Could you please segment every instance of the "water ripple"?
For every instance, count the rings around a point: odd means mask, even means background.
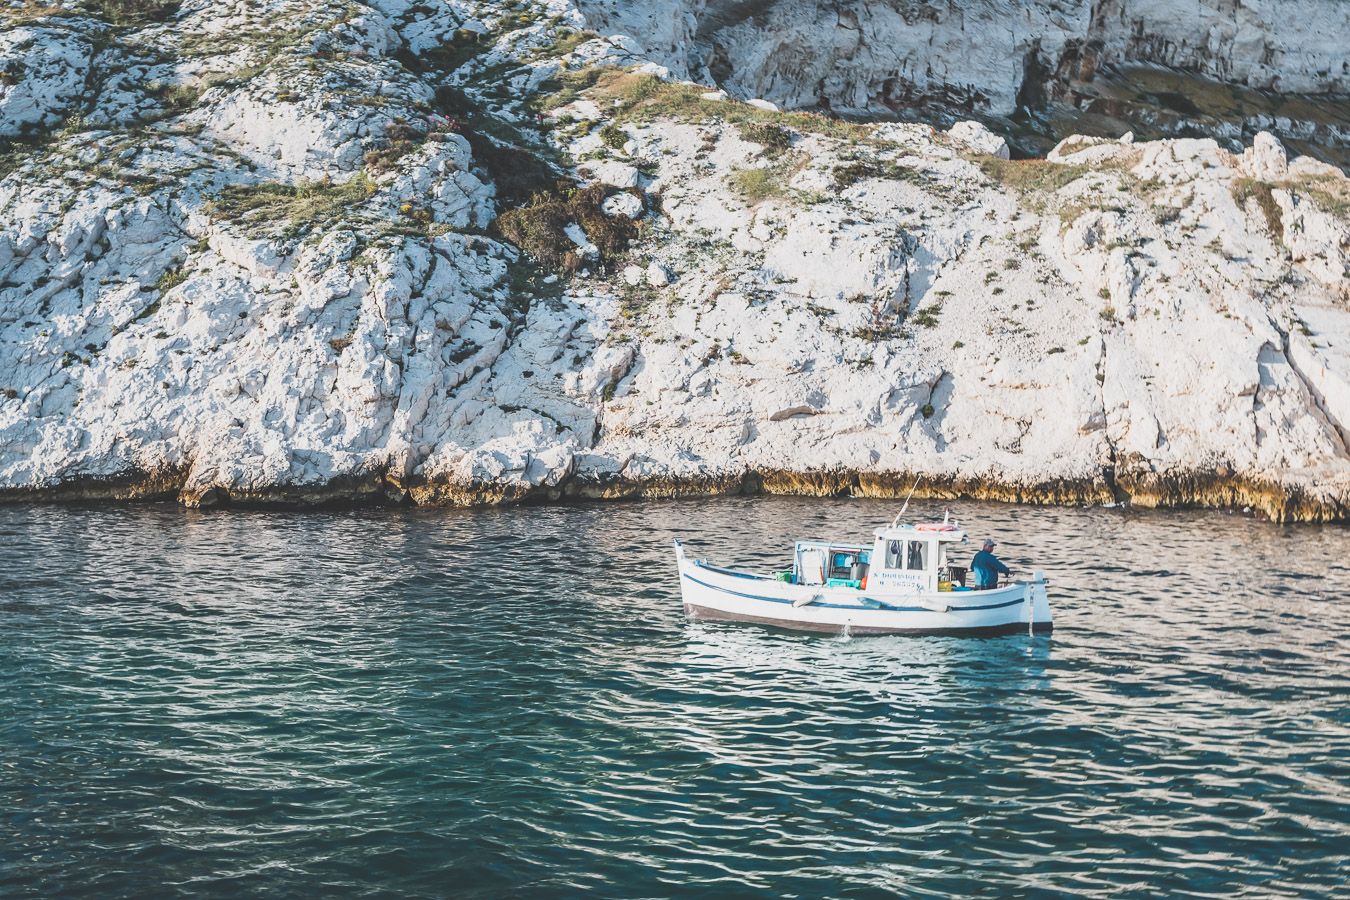
[[[173,508],[0,508],[0,823],[0,894],[14,896],[303,895],[918,896],[1042,894],[1302,897],[1345,890],[1350,842],[1350,615],[1339,595],[1350,538],[1341,528],[1272,526],[1229,515],[957,506],[958,515],[1002,536],[1005,555],[1050,571],[1058,620],[1053,639],[825,638],[683,621],[672,575],[671,536],[723,562],[773,570],[793,537],[862,533],[894,511],[879,502],[756,500],[503,510],[197,514]]]

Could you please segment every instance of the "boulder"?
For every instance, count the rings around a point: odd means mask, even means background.
[[[1331,164],[1306,156],[1299,156],[1290,162],[1288,170],[1290,177],[1298,178],[1302,177],[1321,178],[1346,178],[1345,173],[1339,168]]]
[[[1097,137],[1081,135],[1071,135],[1061,140],[1046,156],[1047,161],[1059,163],[1092,164],[1121,156],[1129,151],[1132,146],[1132,135],[1127,135],[1131,140],[1122,139],[1117,141]]]
[[[652,261],[648,265],[644,273],[647,284],[654,287],[665,287],[671,284],[672,280],[670,272],[660,263],[656,261]]]
[[[1243,152],[1242,165],[1245,172],[1252,177],[1260,180],[1272,182],[1283,180],[1288,177],[1289,171],[1287,154],[1284,147],[1276,137],[1269,132],[1263,131],[1255,136],[1252,146]]]
[[[981,123],[967,120],[956,123],[946,133],[948,137],[974,151],[1004,159],[1010,159],[1010,151],[1005,139],[997,135]]]
[[[609,196],[602,204],[601,208],[604,214],[613,218],[638,219],[643,213],[643,201],[633,193],[625,191]]]
[[[623,189],[638,187],[640,178],[640,174],[637,168],[628,164],[611,160],[604,160],[590,163],[580,169],[592,183],[604,184]]]

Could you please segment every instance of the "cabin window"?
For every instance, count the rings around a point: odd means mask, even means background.
[[[909,541],[908,563],[907,568],[910,570],[927,571],[927,541]]]
[[[903,568],[904,542],[897,540],[891,540],[887,542],[885,560],[885,568],[889,570],[895,570]]]

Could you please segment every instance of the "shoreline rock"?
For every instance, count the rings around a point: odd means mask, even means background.
[[[746,493],[898,495],[922,472],[933,492],[1012,501],[1252,507],[1277,520],[1344,521],[1350,500],[1350,215],[1350,183],[1338,169],[1295,158],[1270,134],[1239,154],[1211,139],[1142,141],[1066,138],[1048,159],[1014,160],[988,127],[855,122],[741,102],[648,64],[635,40],[589,34],[552,18],[494,14],[491,3],[430,18],[395,0],[370,0],[339,12],[312,0],[289,0],[276,44],[250,44],[256,9],[194,4],[176,21],[111,30],[97,55],[45,61],[25,88],[34,97],[86,68],[94,112],[36,134],[0,171],[0,500],[172,497],[191,507],[403,502],[456,505]],[[194,27],[220,35],[209,47],[179,40]],[[77,36],[102,27],[73,16],[63,26]]]
[[[218,487],[195,493],[185,491],[184,473],[77,480],[44,488],[0,489],[0,505],[172,502],[198,510],[247,509],[299,510],[394,505],[461,508],[568,503],[713,499],[735,496],[847,497],[873,499],[904,499],[918,480],[912,495],[917,499],[968,500],[1040,506],[1118,507],[1244,511],[1280,524],[1350,522],[1350,508],[1340,495],[1254,482],[1244,478],[1201,473],[1123,480],[1103,472],[1098,479],[1012,483],[923,476],[897,472],[746,470],[741,472],[690,478],[655,477],[639,481],[584,473],[542,490],[489,483],[416,482],[403,487],[378,473],[362,479],[344,478],[322,485],[286,485],[263,491],[233,492]]]

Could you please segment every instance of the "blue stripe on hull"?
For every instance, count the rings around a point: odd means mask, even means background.
[[[735,625],[762,626],[790,631],[835,634],[848,633],[855,636],[886,635],[966,637],[988,637],[1013,634],[1025,634],[1028,626],[1023,621],[982,626],[922,628],[904,628],[884,626],[845,625],[730,613],[702,606],[685,604],[685,612],[693,621]],[[1035,634],[1051,634],[1054,626],[1049,622],[1037,622],[1032,629]]]
[[[816,607],[843,609],[866,612],[926,612],[931,613],[937,611],[922,607],[902,607],[886,604],[878,610],[852,604],[822,603],[809,604]],[[690,575],[682,573],[683,577],[696,584],[726,594],[742,598],[773,603],[790,605],[793,601],[789,599],[775,598],[735,591],[699,580]],[[1026,599],[1020,597],[1009,601],[992,604],[958,607],[950,607],[948,612],[960,612],[981,611],[1004,608],[1026,603]]]

